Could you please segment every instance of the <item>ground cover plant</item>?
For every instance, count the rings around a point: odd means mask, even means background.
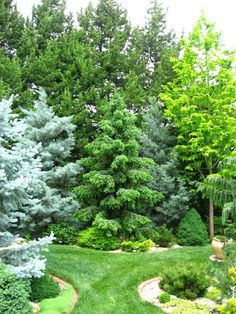
[[[89,314],[93,313],[104,314],[113,313],[117,314],[124,313],[136,314],[151,313],[162,313],[162,311],[150,304],[141,301],[137,292],[137,288],[140,283],[148,279],[159,276],[168,269],[174,270],[179,264],[185,263],[186,266],[193,263],[198,268],[208,268],[210,262],[209,257],[212,251],[210,247],[204,247],[184,248],[158,253],[115,254],[107,252],[98,251],[73,247],[58,246],[52,245],[47,255],[49,272],[58,276],[71,283],[79,293],[79,300],[72,314]]]

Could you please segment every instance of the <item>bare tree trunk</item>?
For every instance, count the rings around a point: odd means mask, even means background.
[[[209,202],[209,213],[210,229],[210,239],[212,240],[214,236],[214,207],[212,199],[210,197]],[[210,176],[213,173],[212,166],[210,168]]]
[[[209,203],[209,213],[210,229],[210,236],[211,240],[213,239],[214,235],[214,207],[213,202],[210,198]]]

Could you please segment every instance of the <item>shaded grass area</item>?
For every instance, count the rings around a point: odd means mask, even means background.
[[[60,295],[55,298],[42,300],[39,304],[40,304],[40,314],[59,314],[66,313],[70,307],[71,304],[73,299],[74,294],[73,287],[69,285],[65,285]]]
[[[143,281],[158,276],[167,269],[174,268],[181,264],[188,268],[188,263],[194,263],[198,267],[208,267],[210,264],[209,257],[212,253],[211,247],[201,247],[174,249],[159,253],[134,253],[118,254],[74,247],[52,245],[47,255],[48,261],[47,265],[50,273],[60,277],[71,283],[79,293],[79,300],[72,314],[126,314],[163,313],[160,309],[140,299],[137,290],[138,285]]]

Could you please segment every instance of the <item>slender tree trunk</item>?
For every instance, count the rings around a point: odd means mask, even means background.
[[[210,239],[212,240],[214,236],[214,207],[212,199],[210,197],[209,202],[209,213],[210,229]],[[213,173],[212,166],[210,168],[210,176]]]
[[[214,235],[214,207],[212,199],[210,199],[209,202],[209,213],[210,229],[210,236],[211,240],[213,239]]]

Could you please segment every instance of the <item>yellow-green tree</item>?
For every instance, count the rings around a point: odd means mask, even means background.
[[[176,74],[175,80],[167,85],[164,92],[161,97],[166,107],[166,116],[170,118],[176,126],[178,133],[178,141],[176,149],[185,166],[186,176],[192,184],[196,187],[197,183],[202,182],[206,176],[216,172],[219,161],[228,156],[232,150],[235,144],[236,120],[234,116],[235,109],[236,91],[235,71],[233,67],[234,59],[233,53],[222,49],[219,33],[216,32],[213,24],[209,23],[203,15],[199,20],[188,38],[182,41],[182,51],[179,59],[173,59],[173,68]],[[213,224],[214,211],[212,199],[210,197],[209,202],[210,236],[213,237],[214,233],[214,222]]]

